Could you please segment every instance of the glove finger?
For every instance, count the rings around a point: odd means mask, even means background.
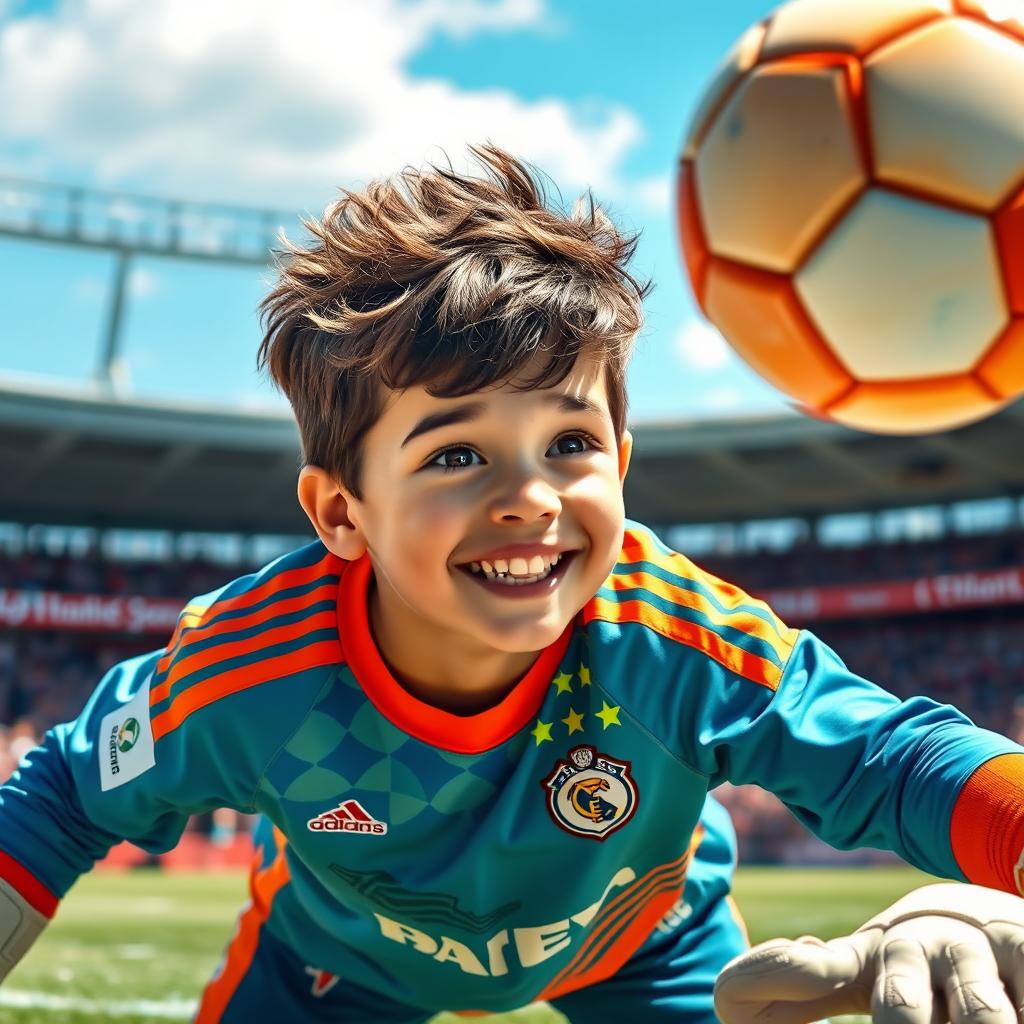
[[[866,1011],[868,1002],[863,986],[856,986],[864,959],[852,937],[823,944],[820,940],[794,941],[779,939],[763,943],[727,964],[716,981],[715,992],[716,1013],[727,1024],[747,1024],[769,1020],[787,1024],[815,1020],[828,1014]]]
[[[871,1003],[873,1024],[931,1024],[934,1010],[934,1000],[930,965],[924,949],[918,941],[906,938],[891,938],[882,942],[876,955],[877,968]]]
[[[977,941],[965,941],[948,945],[933,963],[936,986],[941,982],[949,1011],[951,1024],[1017,1024],[1017,1015],[1001,980],[995,956],[984,933],[979,931]]]
[[[1024,940],[1020,936],[1020,927],[1009,924],[998,923],[987,928],[1001,977],[1010,999],[1019,1024],[1024,1024]]]

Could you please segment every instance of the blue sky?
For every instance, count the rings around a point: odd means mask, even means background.
[[[588,185],[624,227],[643,231],[635,269],[656,282],[629,380],[634,419],[684,418],[786,408],[701,322],[688,293],[676,244],[672,193],[675,162],[688,118],[721,56],[744,29],[774,6],[759,0],[639,0],[629,5],[613,0],[364,0],[250,0],[245,6],[225,0],[57,0],[53,2],[0,1],[0,174],[182,199],[224,201],[279,210],[319,212],[337,190],[440,157],[442,147],[458,165],[467,144],[489,137],[547,170],[568,202]],[[276,399],[253,370],[260,333],[255,311],[270,271],[138,260],[130,284],[119,379],[124,394],[260,406]],[[0,372],[86,379],[97,364],[114,263],[108,254],[0,239],[0,293],[6,320],[0,343]]]

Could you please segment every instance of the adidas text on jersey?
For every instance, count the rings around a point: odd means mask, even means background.
[[[331,810],[321,813],[307,822],[308,830],[318,832],[340,832],[382,835],[387,833],[387,824],[372,817],[356,799],[349,799]]]

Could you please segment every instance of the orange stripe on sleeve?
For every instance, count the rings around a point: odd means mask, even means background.
[[[154,705],[167,697],[175,681],[182,676],[230,655],[217,656],[216,652],[223,652],[233,643],[242,643],[251,641],[227,641],[196,654],[182,654],[190,646],[201,641],[246,630],[278,617],[287,615],[321,601],[332,600],[332,609],[327,613],[333,621],[336,614],[333,603],[336,597],[337,585],[330,581],[306,594],[276,602],[258,611],[213,624],[205,630],[192,629],[181,641],[173,659],[173,669],[160,684],[151,690],[150,703]],[[264,647],[268,645],[262,634],[254,646]],[[192,660],[212,652],[212,656],[201,661]]]
[[[615,603],[595,596],[584,609],[584,622],[596,619],[613,622],[633,622],[647,626],[668,639],[677,641],[701,650],[725,667],[750,680],[773,690],[777,690],[783,670],[770,661],[730,643],[711,630],[693,623],[667,615],[643,601],[629,600]]]
[[[995,757],[976,769],[961,789],[954,806],[950,827],[951,847],[958,865],[971,882],[1024,896],[1024,754],[1014,753]]]
[[[328,573],[339,573],[343,562],[331,552],[327,552],[320,560],[312,565],[280,572],[259,586],[230,597],[217,600],[201,611],[197,622],[189,613],[194,606],[188,606],[182,614],[182,621],[165,653],[157,665],[157,672],[165,671],[179,648],[187,639],[192,630],[224,612],[237,610],[251,606],[281,591],[308,583]],[[185,618],[192,618],[194,625],[187,625],[183,628]]]
[[[157,741],[175,729],[193,712],[231,694],[268,681],[317,667],[338,663],[342,660],[340,643],[336,639],[311,644],[297,651],[262,660],[221,674],[189,688],[176,697],[168,708],[152,719],[153,739]]]
[[[251,965],[258,946],[260,930],[268,918],[276,894],[289,880],[290,876],[285,855],[286,839],[275,827],[274,834],[278,852],[273,862],[262,870],[258,868],[261,857],[260,850],[255,854],[250,875],[250,902],[239,918],[236,931],[228,947],[221,971],[206,985],[194,1023],[199,1024],[215,1024],[220,1021],[230,1001]]]
[[[172,670],[161,684],[152,690],[150,700],[151,706],[168,696],[176,683],[193,673],[227,660],[237,655],[253,654],[277,644],[297,639],[316,630],[336,628],[337,616],[334,605],[329,609],[299,621],[265,630],[257,635],[225,642],[175,661]],[[205,685],[199,682],[196,686]]]

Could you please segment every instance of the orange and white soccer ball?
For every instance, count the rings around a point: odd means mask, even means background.
[[[986,416],[1024,392],[1024,0],[794,0],[748,31],[728,54],[697,111],[683,152],[678,190],[679,225],[688,272],[699,306],[739,354],[758,372],[812,414],[877,433],[921,433],[959,426]]]

